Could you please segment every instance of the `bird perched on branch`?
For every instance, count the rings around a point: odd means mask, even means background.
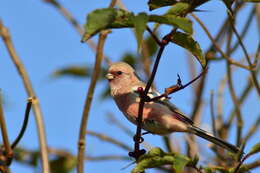
[[[235,153],[239,151],[239,148],[220,139],[215,137],[209,133],[195,126],[191,119],[187,117],[181,112],[172,104],[171,104],[167,98],[164,97],[156,100],[145,102],[143,111],[143,115],[142,128],[147,131],[153,134],[164,135],[174,132],[185,132],[197,135],[209,141],[230,151]],[[118,62],[111,65],[108,70],[106,77],[108,79],[112,95],[118,107],[130,122],[137,124],[138,111],[139,107],[140,99],[140,88],[144,90],[146,85],[140,80],[136,74],[134,69],[128,64],[123,62]],[[157,91],[151,88],[148,93],[149,98],[153,98],[160,95]]]

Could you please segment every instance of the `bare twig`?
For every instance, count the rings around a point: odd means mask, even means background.
[[[19,134],[12,144],[11,147],[13,149],[15,148],[23,136],[25,131],[26,130],[29,118],[29,116],[32,104],[34,98],[29,98],[27,104],[25,112],[23,124]]]
[[[203,23],[195,14],[191,14],[192,16],[199,24],[203,29],[204,30],[208,37],[209,38],[216,49],[221,55],[224,58],[228,61],[229,61],[230,64],[246,69],[251,71],[252,70],[254,69],[252,68],[239,63],[232,59],[222,51],[220,47],[214,39],[207,28]]]
[[[234,104],[236,113],[237,121],[237,137],[236,142],[237,146],[240,146],[241,142],[241,138],[242,132],[243,123],[242,116],[240,108],[240,104],[236,95],[235,90],[233,84],[232,72],[231,68],[230,63],[229,61],[225,61],[227,62],[226,64],[227,76],[228,82],[228,86],[232,100]],[[230,29],[228,33],[227,44],[227,55],[229,56],[231,52],[231,47],[232,33]]]
[[[164,97],[167,98],[169,95],[179,91],[185,88],[190,85],[197,80],[207,72],[208,68],[206,68],[206,69],[202,71],[199,75],[189,82],[184,85],[182,85],[181,80],[178,74],[178,77],[177,84],[169,87],[165,89],[165,92],[159,96],[155,97],[151,99],[145,100],[148,102],[155,101],[160,99]]]
[[[111,143],[125,150],[130,151],[131,149],[131,147],[111,137],[104,135],[104,134],[91,131],[87,131],[86,134],[97,137],[98,138],[101,140]]]
[[[129,136],[132,137],[134,134],[130,129],[120,122],[119,123],[118,119],[116,119],[112,113],[108,113],[108,118],[111,123],[111,124],[116,126],[124,132]]]
[[[83,36],[84,32],[84,30],[80,25],[78,21],[73,17],[71,13],[56,0],[42,0],[48,3],[57,9],[60,13],[77,31],[80,35],[81,36]],[[87,39],[87,43],[91,49],[95,52],[96,52],[97,48],[97,46],[94,41],[93,41],[89,39],[88,41]],[[106,61],[107,64],[109,64],[111,63],[110,59],[106,56],[104,54],[104,57]],[[110,6],[113,7],[115,3],[116,1],[117,0],[112,0],[112,2]],[[113,6],[111,6],[112,4]]]
[[[214,104],[214,92],[212,89],[210,96],[210,107],[211,115],[212,121],[211,119],[212,123],[212,128],[214,136],[217,136],[216,124],[214,123],[216,122],[215,119]]]
[[[89,156],[85,157],[85,160],[92,161],[107,161],[116,160],[120,161],[124,160],[126,161],[130,161],[129,157],[125,156],[113,155],[108,155],[104,156]]]
[[[236,36],[241,47],[245,55],[247,61],[249,65],[250,69],[253,69],[254,67],[251,61],[248,53],[246,49],[244,44],[243,43],[241,38],[234,24],[234,20],[233,22],[232,18],[229,13],[228,13],[230,21],[231,27]],[[254,84],[257,91],[259,98],[260,96],[260,88],[257,77],[254,71],[252,70],[250,70],[250,71],[252,78]]]
[[[87,124],[89,115],[90,108],[92,101],[93,96],[96,85],[100,72],[102,59],[103,57],[103,50],[106,37],[109,32],[107,31],[102,31],[99,36],[98,46],[97,51],[96,57],[94,70],[92,75],[90,84],[89,88],[87,92],[87,96],[85,102],[80,128],[80,131],[78,143],[78,158],[77,169],[78,173],[83,173],[84,171],[84,164],[85,144],[85,133],[87,128]]]
[[[260,116],[258,116],[258,117],[253,125],[252,124],[249,130],[246,134],[243,140],[245,143],[250,139],[251,136],[252,138],[252,134],[253,136],[258,129],[260,124]]]
[[[41,110],[39,103],[39,101],[34,91],[28,75],[20,59],[17,55],[13,44],[7,28],[3,25],[1,21],[0,22],[0,34],[3,40],[13,62],[16,67],[16,68],[19,73],[22,80],[28,96],[30,97],[34,97],[35,98],[35,102],[33,104],[33,109],[36,121],[40,146],[40,151],[42,163],[42,172],[44,173],[48,173],[49,171],[48,155],[47,148],[45,131],[44,126],[43,118]]]
[[[4,114],[2,106],[2,102],[0,98],[0,125],[2,136],[3,141],[4,145],[4,149],[3,154],[5,155],[1,156],[0,157],[0,161],[1,161],[0,165],[4,167],[5,166],[11,165],[9,164],[11,163],[13,156],[13,151],[10,145],[8,136],[7,129],[5,121]]]

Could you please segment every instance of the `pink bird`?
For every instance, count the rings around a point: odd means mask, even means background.
[[[159,100],[145,103],[143,111],[143,121],[142,128],[147,131],[153,134],[164,135],[174,132],[185,132],[197,135],[205,139],[230,151],[235,153],[240,151],[239,148],[220,139],[215,137],[211,134],[195,126],[192,121],[181,112],[172,104],[171,104],[167,98],[162,98]],[[111,93],[118,107],[130,122],[137,124],[138,111],[140,99],[138,91],[139,87],[145,88],[145,83],[141,82],[136,74],[134,69],[128,64],[123,62],[118,62],[111,65],[108,70],[106,77],[108,80],[110,85]],[[148,95],[151,98],[161,95],[157,91],[151,88]]]

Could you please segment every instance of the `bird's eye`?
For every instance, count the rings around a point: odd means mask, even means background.
[[[124,72],[120,71],[115,72],[118,74],[116,75],[120,75]]]

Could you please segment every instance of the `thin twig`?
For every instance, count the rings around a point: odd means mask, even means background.
[[[250,139],[251,136],[252,138],[252,134],[253,136],[258,129],[260,124],[260,116],[258,116],[258,117],[253,125],[251,125],[250,129],[248,131],[245,136],[243,140],[245,143]]]
[[[107,35],[110,32],[106,31],[102,31],[99,36],[98,46],[96,56],[95,64],[93,73],[91,77],[91,80],[89,88],[87,92],[87,96],[86,98],[84,107],[82,117],[80,128],[80,132],[78,142],[78,155],[77,172],[79,173],[83,173],[84,171],[84,164],[85,144],[85,133],[87,128],[87,124],[89,115],[90,108],[92,101],[93,96],[98,78],[100,73],[102,59],[103,57],[103,51],[104,45]]]
[[[48,3],[57,9],[64,18],[73,26],[80,35],[81,36],[83,36],[84,32],[84,28],[81,27],[79,23],[66,8],[61,5],[58,1],[54,0],[42,0]],[[96,52],[97,48],[97,46],[94,41],[93,41],[89,39],[88,41],[87,39],[87,43],[91,49],[95,52]],[[111,62],[111,61],[108,57],[104,55],[104,57],[106,61],[107,64],[110,64]],[[112,0],[112,5],[114,4],[116,0]]]
[[[108,155],[104,156],[89,156],[85,157],[85,160],[92,161],[113,161],[117,160],[120,161],[126,160],[124,161],[130,161],[129,157],[125,156],[113,155]]]
[[[25,131],[26,130],[29,118],[29,116],[32,104],[34,98],[29,98],[27,104],[25,112],[23,124],[19,134],[14,141],[11,146],[12,149],[14,149],[17,145],[23,136]]]
[[[230,21],[231,27],[236,36],[241,47],[245,55],[247,61],[249,65],[250,69],[253,69],[254,67],[251,61],[248,53],[246,49],[244,44],[243,43],[241,38],[234,24],[234,22],[231,17],[229,13],[228,13]],[[250,70],[250,71],[252,78],[254,84],[257,91],[259,98],[260,96],[260,88],[257,77],[254,71],[252,70]]]
[[[108,113],[108,117],[107,115],[109,121],[110,121],[111,124],[116,126],[121,130],[127,134],[128,136],[132,137],[134,134],[130,129],[116,119],[112,113]]]
[[[236,112],[237,122],[237,135],[236,142],[237,146],[240,146],[241,142],[242,129],[243,125],[243,121],[241,112],[240,108],[240,104],[236,95],[233,83],[232,73],[231,66],[229,61],[226,61],[226,68],[227,72],[228,86],[232,100],[234,104]],[[228,57],[230,55],[231,47],[232,33],[230,29],[228,33],[227,44],[227,53]]]
[[[1,35],[7,49],[13,62],[16,67],[16,68],[19,73],[22,80],[28,96],[30,97],[34,97],[35,98],[35,102],[33,104],[33,109],[36,121],[40,146],[40,150],[42,165],[42,172],[45,173],[49,173],[49,165],[48,158],[47,145],[43,118],[39,102],[39,100],[36,96],[35,92],[34,91],[28,75],[20,59],[16,53],[15,49],[10,37],[8,29],[3,25],[1,21],[0,22],[0,35]]]
[[[9,166],[13,157],[13,151],[10,145],[8,135],[6,124],[5,117],[4,119],[4,114],[2,106],[2,102],[0,98],[0,125],[2,136],[3,141],[4,145],[4,153],[3,151],[4,157],[3,155],[4,159],[3,161],[1,156],[1,162],[3,162],[3,165],[0,162],[0,165],[5,166],[5,165]]]
[[[214,104],[214,91],[212,90],[210,94],[210,108],[212,121],[211,119],[212,123],[212,125],[213,135],[216,136],[217,136],[216,124],[214,123],[216,122],[215,119]]]
[[[255,9],[253,6],[252,10],[251,10],[249,15],[247,19],[245,25],[244,23],[244,28],[242,30],[241,35],[241,39],[243,39],[248,32],[247,32],[249,28],[250,27],[253,20],[254,15],[255,11]],[[230,52],[231,50],[231,54],[232,53],[237,49],[239,45],[239,41],[237,41],[231,49]]]
[[[91,131],[87,131],[86,134],[99,138],[99,139],[113,144],[125,150],[130,151],[131,149],[131,147],[126,144],[123,143],[113,138],[108,136],[101,133],[99,133]]]
[[[237,62],[231,58],[222,51],[220,47],[214,39],[207,28],[204,24],[195,14],[191,14],[193,18],[197,21],[202,28],[204,30],[208,37],[209,38],[216,49],[221,55],[224,58],[228,61],[229,61],[230,64],[243,68],[247,70],[253,70],[252,68],[239,63],[240,62]]]

